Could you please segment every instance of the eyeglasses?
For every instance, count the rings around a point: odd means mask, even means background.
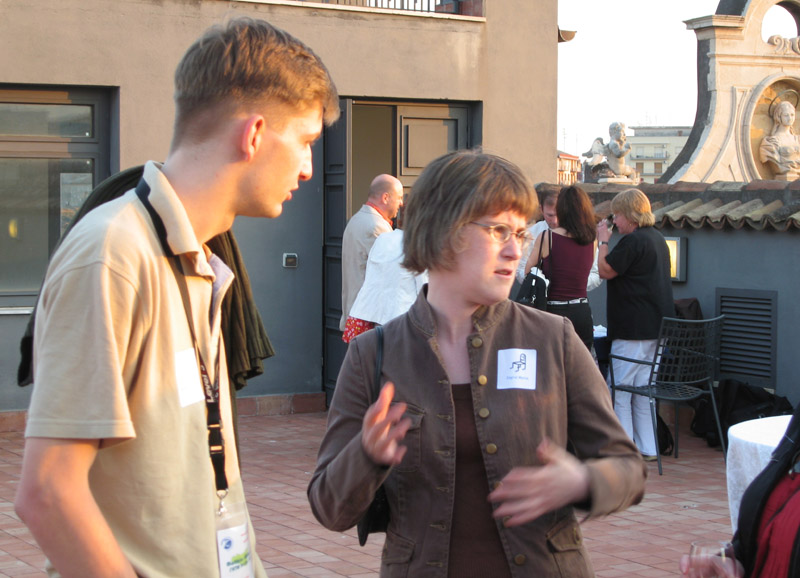
[[[516,239],[521,248],[524,249],[533,241],[533,236],[526,230],[514,231],[509,225],[501,223],[499,224],[489,225],[477,222],[471,222],[469,223],[479,226],[487,230],[491,237],[496,241],[502,244],[506,243],[512,236]]]

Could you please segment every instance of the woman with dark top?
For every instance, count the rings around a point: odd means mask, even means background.
[[[573,508],[585,509],[588,517],[609,514],[641,500],[647,468],[613,414],[607,389],[588,351],[564,319],[507,300],[523,248],[530,238],[525,226],[538,207],[532,187],[516,166],[498,157],[473,151],[448,153],[429,164],[415,183],[405,214],[404,266],[415,272],[429,271],[429,280],[408,312],[383,325],[381,389],[376,402],[372,393],[378,346],[376,331],[365,332],[350,343],[329,410],[328,425],[308,491],[312,512],[323,525],[338,532],[353,527],[367,510],[380,486],[384,487],[391,515],[382,556],[381,576],[460,577],[557,576],[575,578],[594,576]]]
[[[526,274],[535,266],[541,249],[542,261],[542,271],[549,281],[547,311],[570,319],[578,335],[590,351],[593,344],[593,321],[587,297],[587,282],[595,255],[596,221],[592,204],[587,194],[576,185],[561,189],[556,205],[558,226],[539,235],[531,252],[537,258],[529,259]]]
[[[710,578],[792,578],[800,576],[800,403],[796,408],[787,430],[765,469],[754,479],[743,495],[739,512],[737,531],[733,539],[736,560],[725,561],[713,558],[690,560],[688,556],[682,557],[680,565],[682,573],[693,578],[702,576]]]
[[[612,251],[608,250],[611,233],[605,218],[597,225],[599,248],[598,264],[600,277],[607,280],[607,312],[608,338],[611,342],[610,353],[633,359],[651,360],[654,356],[662,318],[674,316],[675,312],[671,281],[669,252],[663,236],[653,227],[655,220],[648,197],[637,189],[628,189],[613,197],[611,207],[614,217],[614,224],[622,236]],[[657,452],[648,397],[617,391],[615,397],[615,411],[623,427],[648,461],[657,460]],[[612,359],[613,376],[617,384],[645,386],[649,378],[650,366]]]

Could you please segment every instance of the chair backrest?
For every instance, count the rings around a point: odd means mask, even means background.
[[[724,315],[712,319],[702,320],[687,320],[675,318],[663,318],[656,352],[658,369],[652,373],[651,383],[696,385],[713,382],[717,362],[719,358],[721,329]]]

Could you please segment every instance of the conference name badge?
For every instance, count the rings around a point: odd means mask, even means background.
[[[175,374],[178,392],[180,406],[184,407],[205,401],[203,388],[200,379],[199,369],[197,361],[195,348],[191,348],[175,353]]]
[[[252,554],[249,532],[244,504],[240,503],[225,504],[223,512],[216,514],[216,531],[220,578],[250,578],[254,577]]]
[[[536,373],[537,353],[536,349],[506,349],[498,351],[497,368],[497,389],[517,389],[536,390]]]

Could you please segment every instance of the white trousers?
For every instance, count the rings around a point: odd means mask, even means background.
[[[623,428],[627,434],[634,442],[642,454],[646,455],[655,456],[657,452],[649,400],[647,396],[635,395],[617,390],[615,394],[615,412]],[[621,385],[645,386],[648,382],[652,366],[631,363],[616,359],[612,359],[615,384]],[[624,340],[614,339],[612,343],[610,353],[634,359],[652,361],[657,345],[657,340]]]

